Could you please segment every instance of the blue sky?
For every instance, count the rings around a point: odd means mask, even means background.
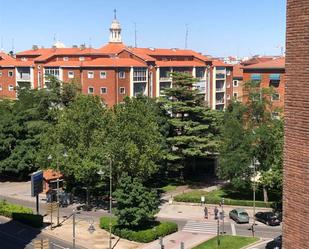
[[[0,35],[3,41],[3,46],[6,51],[11,50],[13,39],[16,52],[31,48],[33,44],[48,47],[53,43],[54,35],[68,46],[91,43],[93,47],[99,47],[108,41],[109,28],[113,15],[113,9],[117,8],[117,16],[121,23],[123,29],[122,36],[126,45],[134,45],[134,22],[137,27],[137,43],[139,47],[155,47],[184,48],[185,42],[186,23],[189,29],[188,42],[188,48],[207,54],[218,56],[234,55],[245,56],[257,54],[280,54],[280,47],[285,44],[285,11],[286,0],[26,0],[0,0]]]

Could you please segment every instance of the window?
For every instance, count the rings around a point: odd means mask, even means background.
[[[145,82],[146,80],[146,68],[134,68],[133,75],[133,81],[138,82]]]
[[[272,119],[280,119],[280,116],[278,112],[272,112],[271,117],[272,115]]]
[[[94,72],[92,71],[88,71],[88,75],[87,73],[88,77],[88,79],[93,79],[94,77]]]
[[[121,94],[125,94],[125,87],[120,87],[119,90],[120,95]]]
[[[231,71],[230,70],[226,70],[226,75],[228,75],[228,77],[231,73]]]
[[[46,68],[45,71],[45,75],[49,75],[54,76],[57,78],[59,78],[59,68]]]
[[[236,92],[235,93],[234,91],[233,96],[236,100],[238,97],[238,93]]]
[[[94,92],[94,88],[92,87],[88,87],[88,94],[93,94]]]
[[[101,94],[106,94],[107,92],[107,88],[105,87],[101,87],[100,90]]]
[[[0,87],[0,91],[4,90],[3,89],[1,84]]]
[[[280,83],[280,80],[270,80],[269,85],[271,87],[275,87],[275,88],[279,87]]]
[[[85,57],[79,57],[79,61],[84,61],[85,59]]]
[[[117,74],[120,76],[117,76],[121,79],[124,79],[125,77],[125,72],[123,71],[121,71]]]
[[[101,79],[105,79],[107,75],[106,71],[100,71],[100,77]]]
[[[227,100],[230,100],[230,94],[227,94]]]
[[[14,90],[14,86],[13,85],[9,85],[8,88],[9,91],[13,91]]]
[[[234,80],[233,82],[233,86],[236,87],[238,87],[238,80]]]
[[[271,98],[272,101],[278,101],[280,99],[280,95],[278,93],[274,93]]]
[[[13,77],[13,71],[8,71],[8,75],[9,77]]]
[[[68,71],[68,77],[69,79],[73,79],[74,77],[74,72],[72,71]]]
[[[226,88],[230,88],[230,84],[227,84]]]
[[[63,61],[68,61],[70,59],[67,57],[63,57]]]

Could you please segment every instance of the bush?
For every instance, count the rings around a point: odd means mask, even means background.
[[[43,226],[43,216],[41,215],[32,214],[22,213],[12,213],[12,216],[13,220],[16,220],[20,222],[34,227],[39,228]]]
[[[138,242],[147,243],[155,240],[160,237],[163,237],[169,234],[176,232],[178,229],[178,227],[176,223],[168,222],[153,222],[153,226],[142,230],[131,230],[128,228],[122,227],[118,225],[117,224],[117,220],[116,218],[112,218],[112,233],[122,238],[129,240]],[[102,217],[100,220],[100,226],[102,229],[109,230],[109,217]]]
[[[219,204],[221,201],[223,196],[224,198],[224,203],[225,205],[246,206],[252,206],[254,201],[250,200],[242,200],[226,198],[224,196],[224,192],[221,190],[215,190],[210,192],[202,191],[193,191],[181,194],[174,197],[175,202],[183,202],[200,203],[201,201],[201,196],[205,196],[206,202],[206,203],[211,204]],[[255,201],[256,207],[269,207],[271,206],[271,202],[266,203],[262,201]]]
[[[31,214],[33,213],[32,209],[24,207],[19,205],[11,204],[5,201],[6,200],[1,200],[3,201],[0,201],[0,215],[2,215],[6,217],[12,218],[12,214],[14,213],[18,213]]]
[[[32,210],[29,208],[24,207],[19,205],[11,204],[3,200],[4,201],[0,201],[0,215],[4,216],[28,225],[35,227],[42,227],[43,223],[43,216],[41,215],[34,215]]]

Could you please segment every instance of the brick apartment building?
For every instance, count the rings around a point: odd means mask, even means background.
[[[243,89],[242,91],[243,85],[243,69],[241,65],[239,64],[237,64],[233,66],[233,83],[232,87],[233,91],[232,95],[229,96],[229,99],[233,99],[235,100],[242,101]]]
[[[0,98],[16,98],[16,91],[18,87],[41,88],[48,87],[49,82],[45,76],[52,75],[64,82],[74,81],[80,83],[84,94],[91,94],[100,96],[109,106],[122,102],[125,96],[133,97],[140,93],[150,97],[159,97],[162,93],[162,89],[172,86],[171,72],[186,72],[199,80],[196,86],[209,104],[214,109],[225,109],[227,101],[227,85],[231,85],[233,67],[218,61],[214,62],[209,58],[191,50],[178,49],[134,48],[126,46],[122,41],[120,23],[115,17],[111,24],[109,42],[100,48],[91,48],[83,46],[67,48],[60,42],[56,42],[52,48],[41,48],[35,46],[30,50],[23,51],[16,54],[15,59],[3,53],[0,54]]]
[[[308,100],[309,90],[309,17],[309,0],[287,0],[287,7],[286,54],[286,72],[285,113],[284,170],[283,205],[283,249],[305,249],[309,248],[309,157],[309,104]]]
[[[286,81],[285,74],[285,57],[271,57],[269,58],[265,58],[260,62],[256,63],[256,61],[249,64],[245,62],[245,66],[242,67],[243,71],[243,82],[252,81],[258,81],[261,88],[273,87],[276,92],[272,95],[270,100],[274,111],[273,114],[275,116],[279,116],[278,112],[279,110],[283,111],[284,103],[285,85]],[[242,101],[246,102],[247,96],[246,92],[242,90],[243,94]]]

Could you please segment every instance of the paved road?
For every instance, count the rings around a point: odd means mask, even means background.
[[[49,239],[49,241],[55,244],[54,248],[57,249],[72,248],[72,244],[44,233],[38,229],[33,228],[14,221],[8,219],[0,216],[0,248],[11,249],[33,249],[33,241],[36,239]],[[77,247],[75,248],[84,249],[81,247]]]

